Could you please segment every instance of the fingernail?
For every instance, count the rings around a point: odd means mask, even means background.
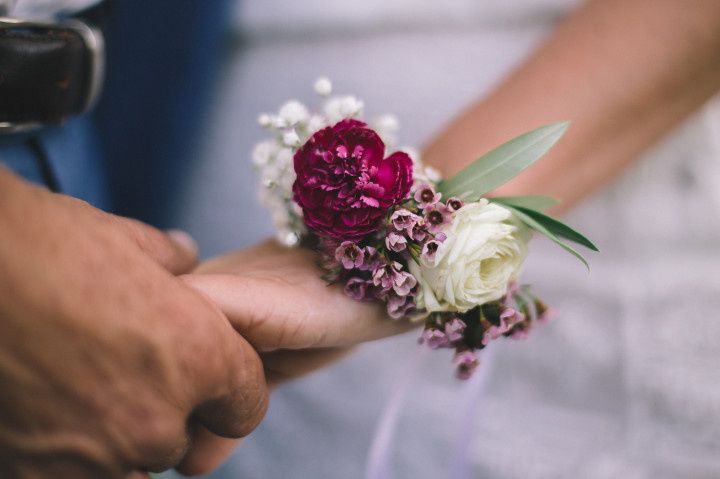
[[[190,251],[194,254],[197,254],[198,250],[198,246],[197,242],[193,239],[191,235],[186,232],[182,230],[177,229],[173,229],[166,232],[169,237],[177,244],[183,248]]]

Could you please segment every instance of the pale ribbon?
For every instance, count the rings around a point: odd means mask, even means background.
[[[365,479],[388,479],[392,477],[392,459],[394,455],[394,442],[401,410],[407,396],[429,356],[430,348],[420,347],[417,353],[413,354],[379,419],[369,451]],[[462,396],[464,400],[457,420],[459,425],[456,444],[448,475],[449,479],[467,479],[471,478],[470,456],[475,424],[478,418],[480,397],[489,376],[491,355],[485,351],[482,356],[482,364],[463,388]]]

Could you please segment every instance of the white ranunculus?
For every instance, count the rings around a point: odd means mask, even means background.
[[[467,204],[453,214],[453,221],[443,230],[448,237],[438,248],[433,265],[411,261],[409,265],[410,271],[418,280],[423,290],[416,299],[419,308],[425,308],[428,312],[445,311],[457,311],[464,312],[478,305],[499,299],[505,294],[509,281],[516,279],[527,254],[527,245],[530,235],[526,227],[515,220],[509,210],[485,199]]]

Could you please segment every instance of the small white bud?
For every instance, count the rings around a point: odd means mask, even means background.
[[[376,119],[375,124],[377,129],[382,131],[388,134],[392,134],[397,132],[399,128],[399,122],[396,116],[391,114],[385,114]]]
[[[430,180],[434,182],[439,182],[442,178],[441,174],[440,174],[439,170],[438,170],[431,166],[426,166],[424,167],[425,173]]]
[[[284,104],[279,110],[278,115],[285,123],[288,126],[294,126],[301,122],[306,121],[309,115],[308,111],[305,105],[295,100],[291,100]]]
[[[331,94],[332,90],[332,84],[330,80],[326,77],[319,77],[314,84],[314,89],[317,94],[321,96],[327,96]]]
[[[354,117],[360,115],[364,106],[362,101],[353,96],[348,96],[344,98],[342,103],[341,110],[344,117]]]
[[[323,110],[328,121],[332,124],[337,122],[345,118],[351,118],[360,116],[363,108],[363,102],[352,96],[340,96],[329,98],[325,104]]]
[[[286,169],[292,167],[293,163],[293,159],[294,153],[290,148],[281,148],[277,153],[275,157],[275,161],[278,168],[282,169]]]
[[[272,124],[272,119],[270,115],[268,114],[260,114],[257,120],[260,126],[261,126],[265,128],[270,127]]]
[[[310,136],[316,132],[323,128],[327,125],[327,121],[322,116],[318,115],[312,115],[309,119],[307,125],[307,131]]]
[[[284,144],[290,147],[294,147],[299,146],[300,142],[299,136],[295,130],[291,129],[283,134],[283,140]]]
[[[261,142],[256,145],[252,153],[253,162],[256,166],[260,167],[266,165],[274,157],[277,152],[277,144],[273,141],[264,141],[266,142]]]

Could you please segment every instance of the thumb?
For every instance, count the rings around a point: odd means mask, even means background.
[[[120,226],[138,246],[144,252],[171,273],[176,275],[190,272],[197,264],[198,247],[193,238],[186,232],[179,230],[171,230],[167,232],[163,232],[149,225],[133,219],[121,217],[116,217]]]

